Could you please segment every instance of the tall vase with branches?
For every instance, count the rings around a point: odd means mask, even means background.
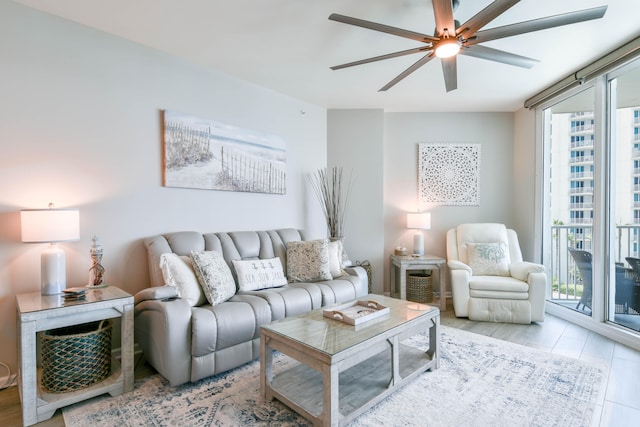
[[[325,217],[330,238],[343,238],[344,234],[344,223],[349,201],[350,192],[352,187],[352,171],[347,177],[344,173],[343,168],[339,166],[334,166],[328,169],[323,168],[310,175],[309,180],[314,191],[319,201]]]

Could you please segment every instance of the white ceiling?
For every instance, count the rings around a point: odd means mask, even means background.
[[[418,42],[327,20],[330,13],[337,13],[432,35],[435,24],[430,0],[60,0],[13,0],[19,3],[89,26],[223,72],[302,100],[328,108],[375,108],[390,111],[514,111],[522,107],[524,100],[620,45],[640,35],[637,17],[640,7],[637,0],[523,0],[485,27],[489,28],[608,4],[609,8],[603,19],[526,34],[489,42],[484,45],[541,60],[531,70],[464,56],[458,57],[458,90],[446,94],[439,59],[433,60],[386,92],[377,92],[381,87],[420,58],[419,54],[333,71],[330,66],[419,46]],[[461,0],[454,17],[462,23],[490,4],[492,0]]]

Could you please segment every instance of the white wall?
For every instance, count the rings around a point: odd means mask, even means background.
[[[306,174],[326,165],[326,110],[108,35],[10,2],[0,2],[0,361],[16,370],[15,294],[39,290],[39,257],[44,245],[20,243],[19,209],[46,207],[51,200],[59,207],[74,207],[80,209],[81,241],[61,244],[67,255],[67,276],[69,285],[84,285],[88,277],[90,240],[94,234],[100,238],[105,252],[106,281],[133,293],[148,285],[147,259],[140,239],[157,233],[180,230],[223,231],[294,227],[306,229],[311,235],[324,235],[325,229],[314,199],[307,187]],[[273,195],[167,188],[162,186],[160,109],[170,109],[276,135],[287,141],[287,195]]]
[[[481,143],[480,206],[433,206],[420,208],[431,212],[431,229],[424,231],[425,243],[425,252],[446,258],[445,235],[448,229],[464,222],[498,222],[513,226],[513,198],[512,194],[514,121],[512,113],[386,113],[385,118],[384,176],[385,236],[385,264],[388,271],[388,258],[396,246],[404,246],[411,250],[413,246],[413,230],[406,229],[406,212],[414,212],[419,208],[417,198],[417,164],[418,142],[440,142]],[[388,289],[388,278],[385,278],[385,289]]]
[[[514,217],[514,113],[384,113],[374,110],[330,110],[328,117],[330,157],[329,163],[338,162],[331,153],[331,146],[354,143],[357,148],[343,149],[339,161],[346,167],[352,167],[367,178],[366,185],[353,194],[353,204],[359,207],[356,220],[360,227],[349,231],[349,241],[368,242],[358,254],[373,261],[374,291],[389,291],[389,257],[396,246],[404,246],[412,251],[414,231],[406,228],[406,212],[417,211],[417,162],[418,142],[476,142],[481,144],[481,182],[479,206],[442,206],[422,207],[432,212],[432,229],[424,232],[426,252],[445,258],[445,234],[448,229],[464,222],[501,222],[513,227],[523,224]],[[382,199],[382,220],[376,211]],[[382,160],[380,161],[380,147],[382,143]],[[382,186],[374,185],[382,179]],[[375,135],[382,129],[383,135]],[[382,267],[382,276],[377,273]]]
[[[383,150],[383,138],[384,114],[382,110],[328,110],[328,166],[343,166],[345,173],[353,171],[353,185],[345,226],[345,248],[352,261],[370,261],[372,270],[372,292],[383,293],[384,238],[383,197],[383,171],[384,167]]]
[[[539,176],[537,172],[536,139],[535,110],[528,110],[523,108],[515,112],[513,170],[513,182],[514,206],[513,227],[518,231],[521,248],[524,259],[541,263],[541,253],[535,251],[541,249],[541,239],[535,240],[535,203],[537,190],[536,183]]]

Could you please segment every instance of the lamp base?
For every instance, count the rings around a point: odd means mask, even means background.
[[[47,249],[42,252],[41,257],[41,295],[54,295],[61,294],[62,290],[66,289],[66,276],[65,255],[64,251],[52,243]]]
[[[413,255],[417,255],[420,256],[424,255],[424,237],[422,233],[423,232],[419,232],[414,234],[414,246]]]

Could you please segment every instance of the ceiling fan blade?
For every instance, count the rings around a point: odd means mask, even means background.
[[[607,6],[598,7],[572,12],[508,25],[489,29],[477,32],[466,44],[471,45],[483,42],[545,29],[602,18],[607,10]]]
[[[503,63],[524,68],[530,68],[540,61],[534,59],[491,48],[479,45],[475,45],[471,47],[461,49],[459,54]]]
[[[426,55],[408,68],[391,81],[384,86],[378,91],[385,91],[389,89],[395,85],[409,75],[428,62],[434,58],[434,54],[432,50]]]
[[[443,72],[445,83],[446,91],[449,92],[457,89],[457,63],[456,56],[446,58],[441,58]]]
[[[444,35],[444,30],[446,29],[452,38],[455,34],[455,26],[454,22],[452,0],[432,0],[436,25],[436,34],[441,37]]]
[[[347,24],[365,28],[390,34],[426,43],[428,43],[439,40],[438,38],[424,34],[386,25],[360,19],[333,13],[329,17],[328,19]]]
[[[378,56],[360,60],[336,66],[329,67],[333,70],[336,70],[368,63],[397,57],[416,53],[423,52],[431,49],[424,45],[423,47],[415,48],[397,52]]]
[[[481,28],[501,14],[519,2],[521,0],[496,0],[459,27],[456,32],[456,35],[460,36],[464,39],[468,39],[471,37]]]

